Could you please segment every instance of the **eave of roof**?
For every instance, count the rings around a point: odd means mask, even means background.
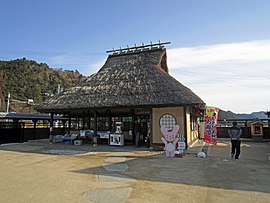
[[[0,112],[0,119],[10,119],[27,120],[50,120],[50,118],[51,118],[49,114],[31,114],[15,113],[6,113]],[[62,116],[54,115],[53,114],[53,119],[62,120],[67,120],[67,118],[63,118]]]

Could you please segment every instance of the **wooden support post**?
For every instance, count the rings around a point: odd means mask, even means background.
[[[35,119],[32,120],[32,121],[34,124],[34,129],[36,129],[37,120]]]
[[[49,142],[52,143],[53,141],[53,113],[51,113],[50,118],[50,129]]]
[[[249,137],[250,136],[248,130],[247,119],[245,122],[245,131],[246,137]]]
[[[109,125],[108,123],[109,127],[109,131],[112,132],[112,117],[113,116],[109,115]]]
[[[109,127],[109,131],[112,132],[112,119],[111,112],[109,109],[107,115],[109,119],[108,123]]]
[[[150,112],[150,146],[153,146],[153,111],[151,107]]]
[[[64,133],[65,135],[66,133],[66,120],[62,120],[63,127]]]
[[[34,124],[34,128],[33,133],[34,135],[33,134],[33,139],[36,139],[36,129],[37,121],[39,120],[33,119],[32,121]]]
[[[268,118],[268,135],[270,138],[270,111],[267,111],[266,114]]]
[[[90,130],[90,119],[91,119],[90,115],[90,111],[88,109],[87,120],[87,130]]]
[[[68,134],[70,134],[71,128],[71,116],[69,112],[69,114],[68,127]]]
[[[268,120],[268,135],[270,138],[270,120]]]
[[[188,148],[187,137],[188,139],[187,132],[187,118],[186,114],[187,110],[185,105],[183,108],[185,110],[183,112],[184,116],[183,114],[184,120],[184,135],[186,147],[186,150]]]
[[[135,113],[134,109],[131,110],[132,114],[132,144],[135,145],[135,141],[136,137],[135,132],[134,126],[135,128],[135,119],[136,119],[135,115],[134,111]]]
[[[94,133],[92,141],[93,139],[93,146],[97,146],[97,110],[94,110]]]
[[[81,119],[82,117],[82,127],[81,125],[79,129],[81,130],[85,130],[85,123],[86,125],[85,118],[85,114],[86,116],[85,111],[86,110],[83,110],[82,115]]]

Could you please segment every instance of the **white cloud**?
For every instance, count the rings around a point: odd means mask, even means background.
[[[270,60],[270,40],[263,41],[256,41],[237,43],[220,44],[204,46],[200,46],[188,48],[184,48],[168,49],[169,67],[172,69],[182,67],[187,67],[201,65],[206,65],[229,61],[252,62],[257,61]]]
[[[255,41],[238,43],[218,44],[214,45],[185,48],[167,49],[168,65],[171,75],[179,81],[191,89],[205,101],[209,105],[217,106],[224,110],[231,110],[235,112],[248,112],[264,110],[270,110],[270,75],[269,71],[270,63],[270,40],[263,41]]]
[[[87,66],[87,67],[82,70],[82,73],[85,75],[89,76],[93,74],[94,73],[98,72],[99,69],[102,68],[106,61],[106,59],[103,59],[97,62]]]

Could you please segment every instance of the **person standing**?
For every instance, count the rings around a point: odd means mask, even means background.
[[[140,141],[141,127],[140,119],[138,118],[135,122],[135,131],[134,129],[135,133],[135,147],[140,147]]]
[[[233,125],[228,131],[229,136],[231,139],[231,157],[233,158],[235,155],[235,159],[239,159],[240,151],[240,147],[241,143],[240,138],[242,134],[242,131],[240,127],[238,126],[237,125],[237,121],[236,123],[234,120]]]

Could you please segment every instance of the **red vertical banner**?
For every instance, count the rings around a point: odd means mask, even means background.
[[[208,107],[207,105],[206,109],[205,118],[204,139],[204,140],[212,144],[217,144],[217,130],[216,126],[218,122],[218,115],[219,109],[214,107]]]

